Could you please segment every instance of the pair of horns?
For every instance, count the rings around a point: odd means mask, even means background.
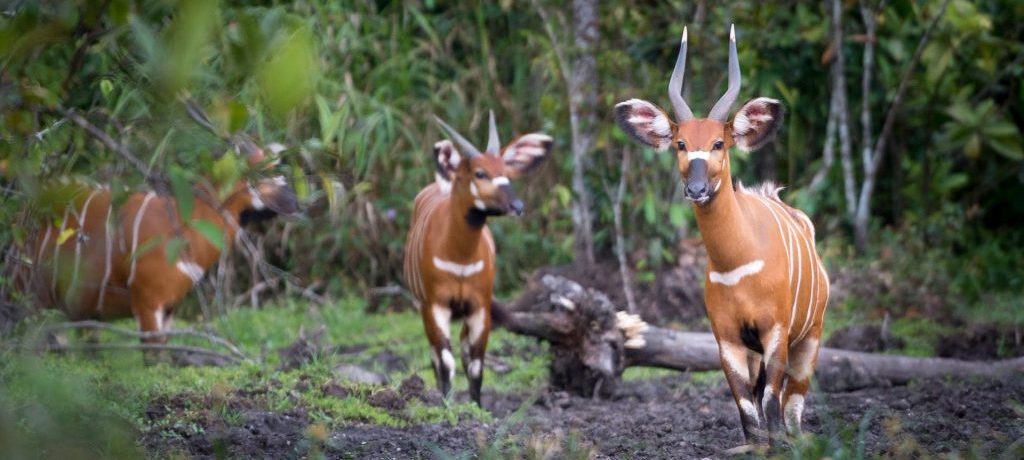
[[[457,145],[460,151],[470,158],[481,155],[481,152],[476,147],[440,118],[435,116],[435,120],[446,133]],[[496,125],[495,117],[492,109],[489,114],[489,136],[487,146],[484,153],[491,155],[496,156],[500,153],[501,146]]]
[[[734,24],[730,30],[730,37],[728,71],[728,87],[726,91],[716,103],[709,113],[708,118],[724,123],[728,120],[729,113],[738,96],[741,84],[741,78],[738,60]],[[679,54],[669,84],[669,95],[676,117],[676,122],[683,122],[694,118],[693,113],[681,95],[685,72],[687,45],[687,29],[684,27]]]

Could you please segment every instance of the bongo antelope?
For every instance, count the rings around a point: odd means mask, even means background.
[[[706,119],[696,119],[681,95],[686,59],[687,33],[684,28],[679,55],[668,87],[676,121],[650,102],[632,98],[615,106],[616,121],[632,138],[659,151],[675,149],[680,175],[685,183],[685,198],[693,203],[698,226],[707,249],[708,260],[705,284],[706,309],[719,347],[722,366],[740,414],[743,431],[748,443],[766,430],[772,442],[782,436],[782,421],[793,434],[799,433],[804,402],[818,354],[823,317],[829,294],[828,276],[816,252],[814,227],[806,215],[780,201],[777,187],[770,183],[754,188],[733,185],[728,150],[734,146],[747,153],[762,147],[777,133],[782,121],[783,109],[778,100],[760,97],[743,104],[730,123],[728,116],[740,90],[740,75],[734,28],[730,32],[727,91],[712,108]]]
[[[440,390],[447,398],[455,371],[455,364],[450,342],[450,324],[453,319],[465,319],[460,341],[462,367],[468,378],[471,399],[479,405],[484,359],[491,323],[492,290],[495,273],[495,244],[486,223],[487,217],[513,214],[519,217],[524,211],[523,204],[515,194],[510,182],[528,173],[544,161],[552,145],[552,137],[537,133],[522,135],[502,149],[492,111],[489,123],[489,140],[483,153],[440,119],[435,119],[453,142],[444,140],[434,144],[433,153],[436,163],[435,182],[423,189],[415,199],[412,227],[408,234],[404,258],[405,279],[417,302],[431,349],[432,364]]]
[[[151,192],[132,194],[121,204],[116,204],[109,188],[74,185],[76,195],[63,210],[58,225],[47,225],[30,246],[33,273],[29,276],[27,285],[45,305],[65,310],[72,320],[134,317],[143,333],[169,330],[175,307],[220,257],[220,250],[199,233],[192,224],[201,221],[210,223],[223,232],[225,245],[234,240],[237,226],[251,216],[265,217],[267,213],[294,214],[297,210],[296,196],[282,176],[253,182],[238,181],[221,201],[212,186],[196,186],[191,222],[185,226],[174,199]],[[174,261],[169,258],[166,251],[171,241],[177,239],[176,226],[180,229],[180,235],[187,243]],[[258,148],[248,154],[249,165],[263,163],[263,152]],[[163,343],[167,338],[148,338],[144,342]]]

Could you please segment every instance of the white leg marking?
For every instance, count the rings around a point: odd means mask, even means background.
[[[733,286],[739,283],[742,278],[753,275],[761,271],[764,266],[764,260],[755,260],[755,261],[742,265],[730,271],[724,273],[712,271],[709,275],[710,281],[728,286]]]
[[[795,353],[792,353],[789,360],[789,367],[787,372],[792,379],[796,381],[803,381],[809,378],[813,372],[815,363],[812,358],[818,347],[818,339],[810,338],[805,342],[801,343]]]
[[[454,378],[455,372],[455,363],[453,355],[449,349],[444,349],[441,356],[443,364],[445,368],[448,372],[450,380]]]
[[[157,330],[159,333],[164,331],[163,327],[164,317],[164,310],[161,308],[156,311],[155,315]]]
[[[478,378],[481,376],[482,368],[482,362],[479,358],[471,361],[468,367],[469,373],[472,378]]]
[[[138,210],[133,223],[133,227],[131,253],[132,262],[130,268],[130,273],[127,282],[127,286],[131,286],[134,280],[137,262],[138,259],[135,253],[138,247],[138,243],[140,226],[146,210],[150,202],[157,195],[153,192],[149,192],[145,197],[142,204]]]
[[[804,408],[804,396],[797,394],[790,395],[785,407],[784,413],[784,417],[787,428],[794,433],[801,431],[801,421]]]
[[[735,345],[728,342],[720,342],[721,354],[727,368],[726,371],[731,371],[741,379],[745,385],[750,385],[750,378],[747,366],[747,360],[748,352],[746,348],[741,346]]]
[[[775,394],[775,388],[770,385],[767,385],[764,392],[761,402],[762,408],[763,413],[768,414],[769,410],[768,404],[772,399]]]
[[[752,401],[745,399],[740,399],[739,404],[740,409],[750,418],[754,420],[760,426],[760,419],[758,411],[756,407]]]
[[[452,312],[448,307],[437,304],[432,305],[432,314],[435,323],[445,338],[450,338],[450,321]]]
[[[180,260],[176,264],[177,269],[188,277],[195,284],[199,282],[205,274],[205,270],[200,266],[194,263]]]
[[[469,330],[469,340],[471,344],[476,344],[480,338],[484,330],[485,324],[485,312],[484,308],[479,308],[474,312],[472,313],[465,323]]]
[[[772,328],[769,334],[765,348],[764,359],[765,365],[767,366],[772,364],[781,341],[782,331],[782,326],[778,324]]]

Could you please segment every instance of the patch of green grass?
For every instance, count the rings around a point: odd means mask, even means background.
[[[674,370],[644,367],[631,367],[624,370],[622,377],[623,381],[638,381],[651,380],[665,377],[678,376],[679,372]]]
[[[335,428],[352,423],[367,423],[395,427],[426,423],[456,423],[467,418],[492,422],[490,414],[470,403],[427,406],[414,399],[403,409],[390,411],[370,405],[369,398],[375,391],[396,391],[402,381],[416,374],[429,388],[436,388],[429,358],[429,350],[418,313],[412,312],[366,316],[363,299],[347,298],[330,305],[315,307],[301,302],[287,301],[279,306],[256,310],[246,309],[231,312],[202,326],[176,319],[176,328],[206,328],[230,341],[256,361],[235,366],[217,367],[178,367],[163,363],[151,366],[144,365],[140,351],[100,352],[94,357],[79,354],[22,356],[14,347],[38,338],[39,329],[64,319],[49,313],[29,322],[0,356],[1,402],[17,408],[48,397],[48,393],[29,383],[11,362],[31,361],[38,375],[53,376],[54,381],[70,381],[85,394],[92,394],[90,410],[99,411],[125,423],[129,430],[171,437],[199,434],[210,420],[219,420],[231,427],[243,422],[244,412],[224,402],[237,397],[236,392],[253,394],[254,403],[276,412],[300,408],[306,410],[314,422]],[[491,334],[489,355],[510,369],[499,376],[485,367],[485,390],[504,393],[528,391],[546,382],[548,361],[546,346],[537,346],[533,340],[497,330]],[[308,338],[320,327],[324,326],[323,346],[332,350],[311,363],[294,370],[282,371],[277,350],[294,342],[302,328]],[[332,370],[340,363],[356,364],[383,375],[391,382],[387,389],[339,382]],[[408,369],[387,368],[385,363],[366,360],[384,351],[408,363]],[[323,386],[333,381],[351,391],[348,397],[339,398],[324,393]],[[145,414],[152,405],[164,404],[168,416],[152,419]],[[111,333],[100,333],[100,343],[133,342]],[[453,384],[455,391],[466,391],[467,380],[460,370]],[[209,346],[201,340],[175,338],[172,343]],[[130,319],[113,323],[130,331],[136,326]],[[73,346],[83,339],[71,332],[65,337]]]
[[[892,336],[904,340],[904,346],[898,349],[890,350],[889,353],[917,357],[928,357],[935,356],[936,347],[940,338],[953,334],[957,329],[939,324],[932,320],[920,318],[903,318],[892,321],[891,330]]]

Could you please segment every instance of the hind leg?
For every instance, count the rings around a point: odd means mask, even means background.
[[[783,326],[775,325],[768,328],[758,328],[767,332],[762,334],[761,341],[764,351],[765,385],[761,404],[769,434],[770,440],[773,444],[783,436],[782,398],[783,394],[783,388],[788,362],[788,348],[783,342]]]
[[[794,346],[790,351],[790,356],[787,380],[783,395],[783,403],[786,427],[790,434],[795,436],[801,434],[801,425],[805,399],[810,386],[810,381],[818,355],[819,343],[816,338],[809,338]]]

